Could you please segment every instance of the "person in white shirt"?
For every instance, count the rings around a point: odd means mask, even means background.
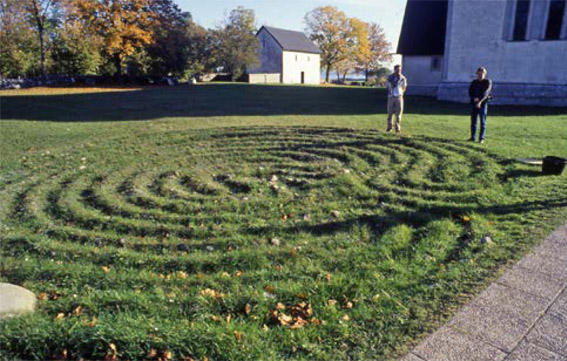
[[[388,92],[387,111],[388,115],[387,120],[387,132],[394,130],[399,134],[401,131],[401,125],[404,103],[403,96],[407,86],[407,80],[401,72],[401,66],[397,64],[394,68],[394,73],[388,76],[386,84]],[[393,123],[393,118],[395,115],[395,120]]]

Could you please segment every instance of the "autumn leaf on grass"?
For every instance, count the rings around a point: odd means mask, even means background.
[[[65,314],[63,313],[58,313],[55,317],[56,320],[62,320],[65,316]]]
[[[101,270],[105,273],[108,273],[110,271],[110,267],[106,266],[101,266]]]
[[[216,299],[222,299],[224,296],[225,295],[221,293],[211,289],[207,288],[207,289],[202,290],[198,293],[202,296],[205,296]]]
[[[463,222],[465,223],[469,223],[471,219],[469,219],[471,218],[467,216],[463,216],[462,219]]]
[[[78,305],[79,306],[74,307],[72,311],[71,312],[72,315],[77,316],[81,314],[82,312],[82,306]]]
[[[326,273],[323,278],[325,278],[323,279],[327,282],[330,282],[331,280],[331,275],[330,273]]]
[[[43,292],[41,293],[36,296],[38,300],[46,300],[47,298],[47,293]]]
[[[243,312],[244,310],[244,314],[248,316],[249,314],[250,316],[251,311],[251,307],[249,303],[247,303],[244,307]]]
[[[235,277],[241,277],[243,274],[243,272],[241,271],[236,271],[234,274]]]
[[[237,341],[241,341],[242,339],[243,334],[242,332],[234,331],[233,333],[235,338]]]

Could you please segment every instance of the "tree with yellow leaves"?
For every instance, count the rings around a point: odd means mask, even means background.
[[[116,68],[116,78],[121,79],[122,65],[125,58],[132,55],[139,48],[151,43],[152,39],[151,27],[156,21],[155,16],[150,6],[150,0],[74,0],[77,16],[84,21],[91,31],[99,35],[103,40],[103,50],[113,61]]]
[[[323,6],[317,8],[306,14],[305,18],[307,35],[319,46],[321,53],[321,58],[322,66],[326,68],[326,82],[329,82],[329,77],[331,69],[338,63],[348,58],[349,41],[351,37],[349,20],[345,13],[332,6]]]
[[[338,80],[344,82],[349,72],[357,67],[361,62],[365,62],[370,56],[370,48],[368,39],[369,37],[369,24],[357,18],[349,18],[348,22],[349,27],[345,34],[348,34],[347,43],[345,50],[345,55],[343,59],[337,62],[334,68],[337,73]]]
[[[367,28],[366,34],[368,51],[358,58],[356,71],[364,71],[366,80],[368,82],[370,72],[376,72],[381,68],[383,63],[386,62],[392,61],[392,56],[390,52],[391,45],[387,40],[383,29],[377,23],[366,24]]]

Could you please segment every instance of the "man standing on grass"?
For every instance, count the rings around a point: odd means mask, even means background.
[[[492,88],[492,83],[490,79],[486,78],[487,70],[483,67],[478,67],[476,74],[476,79],[471,82],[469,89],[469,96],[472,107],[471,116],[471,136],[469,141],[475,142],[476,136],[477,118],[480,118],[480,122],[479,143],[483,144],[485,137],[485,128],[486,122],[488,101],[490,97],[490,93]]]
[[[401,72],[401,66],[397,64],[394,68],[394,73],[388,76],[386,84],[388,91],[387,112],[388,112],[386,132],[390,132],[395,128],[396,133],[400,133],[404,102],[403,99],[403,95],[407,87],[407,80]],[[396,117],[395,122],[392,122],[394,116]]]

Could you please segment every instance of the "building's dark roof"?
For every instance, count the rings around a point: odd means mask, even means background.
[[[444,54],[447,18],[447,14],[448,0],[408,0],[406,6],[402,29],[399,40],[397,53],[404,55],[440,55]]]
[[[264,28],[269,32],[282,48],[283,50],[310,53],[321,53],[320,49],[302,32],[288,30],[265,26],[262,26],[258,33]]]

